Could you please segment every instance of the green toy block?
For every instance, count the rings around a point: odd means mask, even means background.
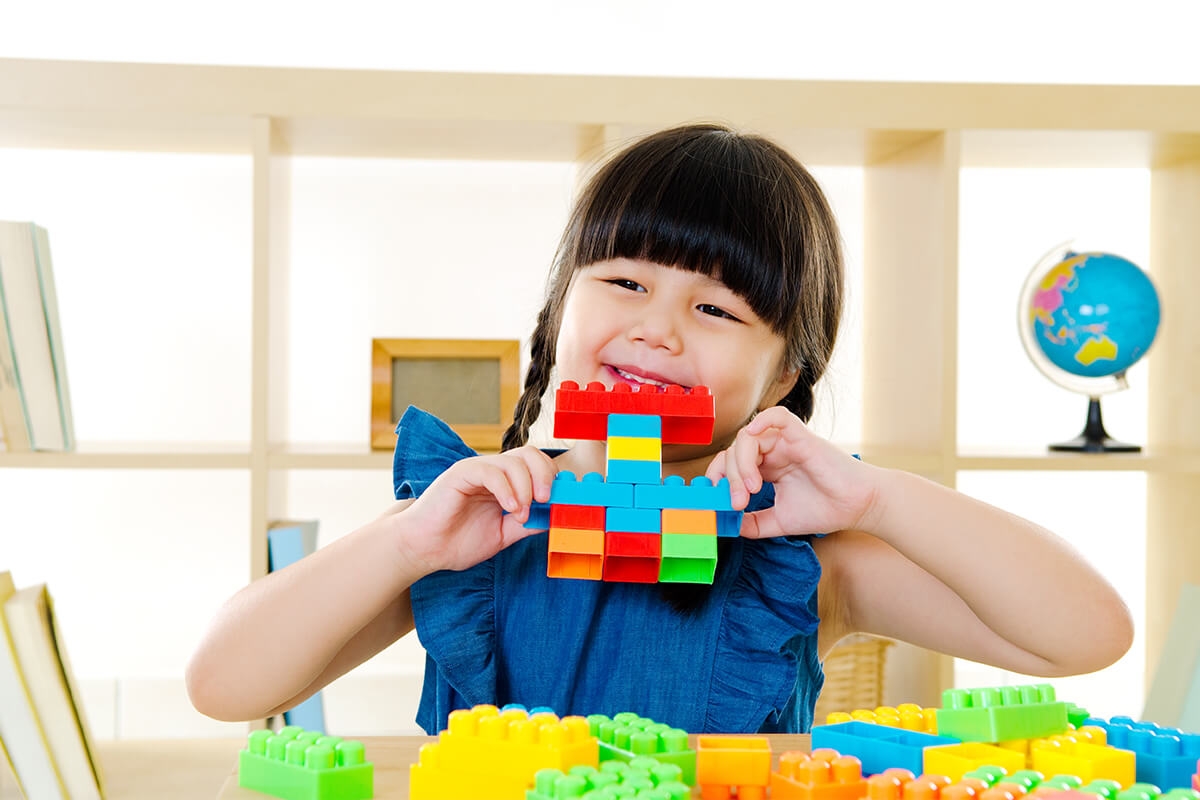
[[[526,791],[526,800],[570,800],[603,797],[607,798],[652,796],[664,800],[685,800],[691,796],[691,787],[681,781],[682,772],[678,766],[663,763],[652,757],[642,756],[629,761],[611,760],[603,762],[599,769],[586,765],[574,766],[566,774],[557,769],[542,769],[535,774],[534,788]]]
[[[659,569],[659,582],[679,582],[711,584],[714,580],[717,558],[717,537],[711,535],[689,534],[661,534],[662,548]]]
[[[267,730],[256,730],[249,735],[247,748],[239,752],[238,786],[289,800],[366,800],[373,796],[373,764],[366,762],[362,742],[308,732],[296,726],[287,726],[277,733]]]
[[[688,735],[686,731],[639,716],[631,712],[615,714],[612,718],[599,714],[587,716],[591,733],[599,741],[599,757],[602,769],[606,761],[617,760],[630,763],[639,756],[649,756],[661,763],[677,766],[681,772],[681,781],[688,786],[695,785],[696,763],[696,751],[689,746]]]
[[[1014,740],[1043,738],[1069,731],[1066,703],[1056,701],[1053,687],[1048,684],[968,689],[948,689],[943,694],[943,707],[936,711],[938,735],[957,738],[965,742],[995,743]]]
[[[1087,710],[1073,703],[1066,703],[1066,711],[1069,724],[1073,727],[1077,729],[1083,725],[1088,718],[1092,716]]]

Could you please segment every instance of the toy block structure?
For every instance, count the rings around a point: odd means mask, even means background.
[[[1053,687],[1048,684],[965,689],[948,689],[943,694],[943,707],[938,709],[936,715],[939,734],[956,738],[964,742],[994,743],[1003,741],[1042,738],[1068,732],[1067,704],[1056,700]]]
[[[700,735],[697,739],[696,782],[700,787],[702,800],[728,800],[736,795],[739,800],[765,800],[767,788],[770,782],[771,762],[772,755],[769,742],[764,736],[734,736]]]
[[[629,762],[617,761],[605,761],[598,769],[588,766],[575,766],[565,773],[556,769],[541,770],[535,775],[534,788],[526,793],[525,800],[572,800],[579,798],[655,797],[659,800],[685,800],[692,795],[691,787],[679,780],[680,770],[675,765],[663,764],[650,757],[638,757]]]
[[[649,756],[664,764],[672,765],[679,768],[681,781],[688,785],[696,784],[696,767],[697,751],[691,748],[686,731],[643,717],[631,712],[622,712],[610,717],[600,714],[590,715],[586,718],[591,734],[598,739],[599,757],[602,763],[612,760],[631,762],[640,757]]]
[[[944,775],[953,780],[957,780],[967,773],[982,766],[999,766],[1008,771],[1014,772],[1024,768],[1026,759],[1022,753],[978,742],[962,742],[962,743],[928,747],[924,750],[922,766],[925,773]]]
[[[277,733],[269,730],[256,730],[249,735],[246,749],[239,752],[238,771],[239,786],[288,800],[365,800],[373,796],[374,774],[373,765],[365,760],[365,751],[361,742],[323,735],[294,726],[286,726]]]
[[[1044,774],[1065,774],[1077,776],[1085,782],[1097,779],[1115,780],[1123,788],[1129,788],[1136,780],[1135,754],[1131,751],[1112,747],[1105,744],[1105,732],[1101,728],[1085,726],[1071,733],[1031,741],[1029,749],[1029,767]]]
[[[926,748],[960,744],[959,739],[853,720],[832,724],[813,726],[811,733],[811,745],[813,749],[832,749],[842,754],[855,756],[861,763],[864,776],[879,774],[893,767],[905,769],[919,775],[924,769]]]
[[[820,749],[807,753],[796,751],[787,751],[780,755],[778,769],[770,774],[769,793],[772,800],[859,800],[866,795],[866,782],[862,774],[861,762],[853,756],[842,755],[831,749]]]
[[[419,752],[418,763],[410,766],[410,800],[476,800],[484,797],[496,800],[524,800],[526,792],[534,786],[534,777],[539,770],[550,769],[565,771],[580,765],[599,768],[598,744],[583,717],[560,717],[549,711],[529,712],[517,705],[501,709],[491,705],[480,705],[450,713],[447,728],[440,732],[437,742],[424,745]]]
[[[1134,752],[1136,762],[1136,780],[1140,783],[1150,783],[1162,789],[1191,788],[1200,755],[1200,735],[1172,728],[1165,728],[1151,722],[1139,722],[1125,716],[1119,716],[1106,720],[1090,717],[1084,724],[1104,730],[1108,746]]]
[[[830,712],[825,721],[829,724],[852,721],[860,721],[937,735],[936,708],[923,708],[917,704],[906,703],[895,707],[881,706],[873,710],[865,709],[857,709],[850,712]]]
[[[556,394],[555,437],[597,440],[606,442],[606,472],[578,476],[566,470],[557,474],[548,504],[534,503],[526,528],[549,529],[547,575],[552,577],[642,583],[668,582],[713,583],[717,560],[717,537],[739,535],[742,513],[732,509],[728,482],[724,479],[715,484],[701,475],[688,483],[676,475],[662,479],[662,449],[664,444],[710,444],[716,415],[714,401],[707,388],[619,384],[610,390],[597,381],[582,389],[574,381],[564,381]]]

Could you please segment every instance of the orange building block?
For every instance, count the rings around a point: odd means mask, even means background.
[[[547,572],[549,577],[601,580],[603,571],[605,535],[604,530],[583,530],[551,527],[549,531]]]
[[[663,509],[661,513],[661,532],[666,533],[712,535],[717,535],[716,511],[710,510],[685,509]]]
[[[696,782],[700,786],[702,800],[729,800],[735,792],[738,800],[764,800],[769,782],[772,756],[769,742],[765,736],[733,736],[701,735],[697,737]]]
[[[771,800],[860,800],[866,793],[866,782],[862,774],[860,761],[852,756],[843,756],[834,750],[825,748],[816,750],[809,754],[798,751],[789,751],[781,754],[778,771],[770,773],[769,785]]]

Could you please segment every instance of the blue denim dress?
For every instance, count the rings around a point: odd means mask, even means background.
[[[817,586],[821,567],[806,536],[762,540],[730,539],[719,559],[714,581],[698,608],[682,614],[671,607],[653,585],[547,578],[547,533],[533,534],[471,569],[432,573],[411,586],[411,599],[417,634],[428,656],[416,722],[431,735],[445,729],[450,711],[479,704],[548,706],[561,715],[631,712],[696,733],[807,732],[812,724],[813,706],[825,679],[817,650]],[[417,497],[449,465],[475,454],[442,420],[411,407],[400,420],[393,463],[395,498]],[[769,507],[775,498],[772,485],[752,497],[748,511]]]

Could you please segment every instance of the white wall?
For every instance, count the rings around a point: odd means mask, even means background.
[[[694,3],[481,4],[465,15],[460,4],[347,2],[336,14],[300,12],[285,4],[215,2],[191,20],[152,2],[52,3],[14,5],[0,30],[0,56],[393,68],[1044,82],[1200,82],[1200,62],[1188,57],[1198,12],[1192,3],[1148,3],[1139,19],[1111,18],[1094,4],[1009,4],[982,17],[951,4],[743,4],[739,13],[690,14]],[[36,219],[51,231],[80,441],[246,443],[249,413],[250,165],[244,157],[0,150],[0,219]],[[452,164],[316,158],[297,160],[294,170],[289,438],[294,442],[366,442],[366,346],[372,336],[528,336],[575,175],[563,164]],[[6,470],[0,474],[0,567],[12,568],[19,582],[50,581],[93,725],[101,738],[229,733],[189,710],[179,677],[188,653],[215,606],[239,585],[249,569],[242,537],[249,498],[241,473]],[[1025,272],[1049,247],[1070,235],[1145,262],[1147,174],[1138,170],[971,170],[962,176],[960,440],[964,446],[1017,442],[1034,446],[1074,435],[1083,423],[1083,401],[1048,384],[1026,361],[1015,332],[1014,306]],[[961,477],[960,488],[1052,526],[1111,574],[1136,613],[1142,608],[1143,478],[1122,473],[1042,476],[979,473]],[[813,165],[842,222],[851,276],[847,324],[831,374],[818,397],[817,430],[852,449],[860,434],[862,179],[860,170]],[[407,639],[326,690],[331,729],[358,733],[410,731],[422,664],[419,644]],[[289,476],[289,515],[321,519],[323,544],[349,531],[388,502],[391,487],[386,473],[298,471]],[[1141,649],[1110,670],[1063,686],[1070,698],[1101,714],[1140,711]],[[1135,368],[1130,392],[1104,400],[1109,431],[1122,439],[1145,440],[1145,379]],[[417,288],[411,278],[432,273],[476,289],[448,306],[434,285]],[[959,676],[966,685],[1021,680],[963,664]],[[23,530],[53,531],[53,539],[21,536]]]

